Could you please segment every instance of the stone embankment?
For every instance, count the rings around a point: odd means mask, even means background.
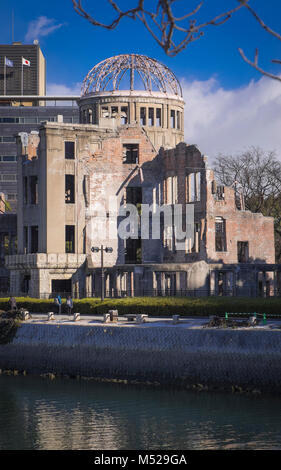
[[[11,341],[0,345],[0,369],[23,371],[34,374],[55,374],[93,378],[145,382],[189,387],[196,385],[199,389],[216,388],[251,391],[256,390],[275,392],[281,392],[281,330],[278,325],[230,328],[215,328],[207,325],[208,320],[185,319],[174,325],[171,320],[156,321],[139,324],[128,322],[105,323],[96,319],[82,319],[78,322],[72,322],[68,319],[48,321],[35,317],[21,323]]]

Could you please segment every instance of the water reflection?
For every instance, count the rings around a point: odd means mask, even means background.
[[[127,449],[149,450],[158,449],[281,449],[281,417],[279,411],[281,401],[279,397],[258,397],[226,394],[154,389],[150,388],[58,379],[52,381],[41,378],[0,376],[0,449],[94,449],[105,450]]]

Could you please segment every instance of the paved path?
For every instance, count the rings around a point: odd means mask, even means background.
[[[128,321],[126,316],[118,316],[118,322],[111,322],[105,323],[103,320],[103,315],[81,315],[79,321],[74,321],[73,315],[69,316],[64,314],[60,315],[54,313],[54,320],[48,321],[48,315],[40,313],[32,313],[31,318],[26,322],[33,323],[44,323],[42,324],[51,323],[59,324],[94,325],[92,326],[101,325],[114,326],[118,327],[123,326],[129,326],[133,327],[137,326],[148,327],[160,327],[158,326],[193,328],[201,328],[208,323],[209,319],[208,317],[187,317],[181,316],[179,321],[177,324],[173,324],[172,317],[169,318],[165,317],[147,317],[145,323],[140,324],[135,321]],[[264,325],[261,320],[258,326],[253,327],[253,329],[281,328],[281,320],[274,320],[267,320],[266,325]]]

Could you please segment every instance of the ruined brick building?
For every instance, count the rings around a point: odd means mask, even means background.
[[[30,136],[18,136],[18,253],[6,257],[6,265],[10,272],[11,293],[18,294],[23,292],[32,296],[44,297],[56,292],[67,292],[77,296],[100,296],[102,278],[104,294],[109,296],[140,295],[271,295],[279,285],[279,271],[275,264],[273,219],[244,210],[238,188],[217,186],[212,169],[208,167],[207,157],[201,154],[197,147],[184,142],[184,103],[180,85],[176,77],[166,66],[148,57],[132,54],[113,57],[95,66],[85,78],[81,97],[78,101],[81,123],[46,122],[40,126],[38,142],[33,142]],[[179,227],[175,225],[175,207],[182,207],[182,229],[186,228],[187,219],[192,216],[192,233],[179,245]],[[136,208],[134,229],[127,238],[120,237],[120,229],[132,204]],[[159,230],[152,236],[153,219],[159,222]],[[101,246],[110,249],[103,253],[104,270],[101,270]],[[165,222],[165,210],[168,206],[172,211]]]

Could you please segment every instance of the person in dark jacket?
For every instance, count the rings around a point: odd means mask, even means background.
[[[60,295],[59,294],[55,297],[54,301],[55,305],[57,308],[57,313],[60,314],[61,314],[61,310],[62,302]]]

